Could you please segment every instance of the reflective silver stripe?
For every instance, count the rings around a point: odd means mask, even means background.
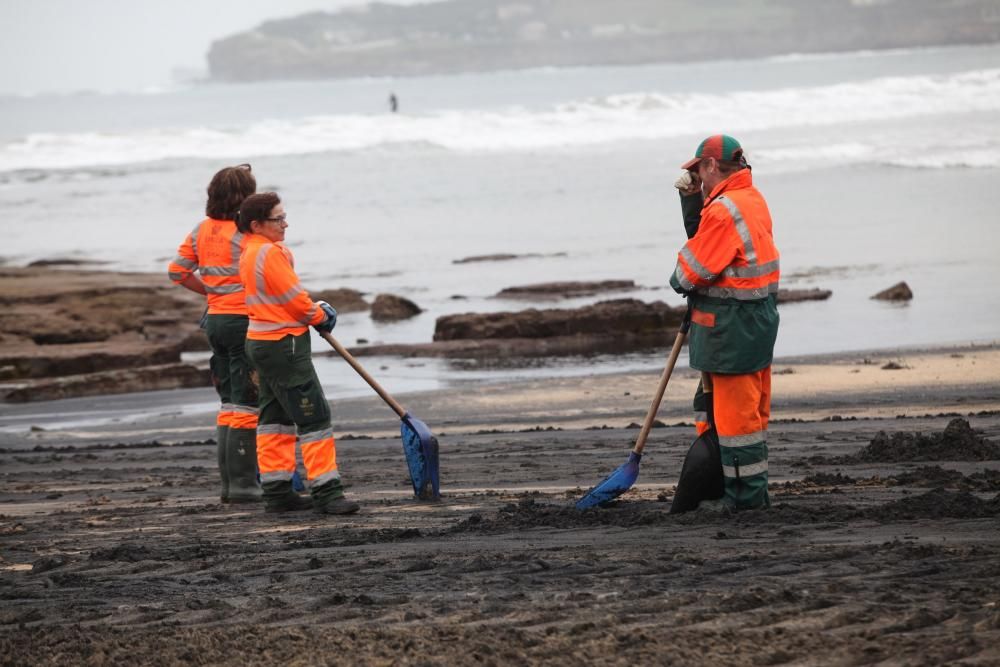
[[[197,239],[203,220],[195,225],[191,233],[191,241],[192,249],[196,257],[198,256],[197,249]]]
[[[701,264],[686,244],[680,251],[681,256],[688,264],[692,270],[702,279],[707,282],[711,282],[715,280],[717,275],[711,272]]]
[[[192,271],[198,268],[198,264],[197,261],[191,260],[179,255],[174,258],[173,263],[185,269],[192,270]]]
[[[298,442],[303,446],[326,439],[333,439],[332,426],[321,430],[299,435],[298,438]]]
[[[764,276],[771,273],[779,270],[779,260],[777,259],[760,265],[740,267],[730,266],[725,269],[722,273],[723,276],[729,277],[752,278]]]
[[[190,274],[186,273],[168,272],[168,278],[173,281],[178,281],[178,282],[182,280]]]
[[[259,414],[259,409],[255,407],[239,405],[231,405],[231,410],[238,413],[255,415]]]
[[[294,474],[294,470],[290,471],[278,471],[262,473],[260,474],[261,482],[263,483],[279,481],[288,481],[292,480]]]
[[[300,322],[267,322],[251,319],[248,326],[248,331],[260,332],[262,333],[279,331],[288,328],[300,328],[304,325]]]
[[[243,288],[242,284],[232,284],[228,285],[215,286],[205,285],[206,292],[212,294],[232,294],[242,292]]]
[[[221,407],[220,411],[225,412],[229,412],[233,411],[234,407],[235,407],[234,404],[224,403],[221,406]]]
[[[777,293],[779,283],[775,282],[764,287],[756,288],[741,288],[719,287],[711,286],[699,289],[698,293],[717,298],[743,300],[757,300],[765,298],[772,293]]]
[[[294,425],[274,424],[259,424],[257,428],[258,435],[296,435],[296,428]]]
[[[741,447],[760,444],[766,441],[767,430],[762,430],[753,433],[734,436],[719,436],[720,446],[727,447]]]
[[[750,231],[741,213],[733,201],[723,195],[718,197],[716,200],[724,205],[729,212],[734,222],[737,231],[744,245],[744,251],[748,265],[755,265],[757,262],[757,256],[752,241]]]
[[[273,245],[269,244],[265,244],[259,249],[254,266],[255,280],[257,288],[257,298],[266,298],[267,293],[266,284],[264,273],[264,268],[266,257]]]
[[[226,266],[202,266],[199,270],[202,275],[221,276],[235,276],[239,274],[238,267]]]
[[[304,324],[308,325],[312,320],[315,316],[319,308],[318,304],[314,302],[311,308],[307,312],[301,321]]]
[[[695,285],[688,280],[679,262],[677,263],[674,275],[683,290],[689,292],[695,290]]]
[[[708,419],[707,412],[694,412],[694,418],[695,422],[707,423]]]
[[[768,472],[768,462],[765,460],[756,463],[745,465],[740,465],[739,470],[740,474],[739,477],[744,478]],[[736,478],[736,467],[722,465],[724,476],[730,478]]]
[[[244,236],[241,232],[237,231],[233,236],[231,240],[231,264],[235,271],[234,275],[238,275],[238,268],[241,255],[241,247]]]
[[[259,292],[255,295],[247,296],[247,305],[281,305],[289,302],[305,290],[300,284],[296,284],[283,294],[278,296],[270,296],[264,293]]]
[[[334,479],[340,479],[340,475],[338,470],[333,470],[309,481],[310,488],[313,489],[318,487]]]

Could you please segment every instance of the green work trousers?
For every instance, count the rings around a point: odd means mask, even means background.
[[[248,325],[248,316],[211,314],[207,316],[206,331],[212,354],[210,366],[214,384],[224,406],[236,406],[256,407],[258,400],[258,390],[250,374],[251,368],[245,349],[246,336]]]
[[[309,433],[329,428],[331,424],[330,408],[312,362],[310,336],[307,332],[298,336],[288,335],[278,341],[247,339],[245,344],[247,356],[259,374],[259,425],[271,424],[296,425],[299,433]]]

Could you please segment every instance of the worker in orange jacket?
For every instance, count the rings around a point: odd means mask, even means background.
[[[681,166],[686,172],[678,181],[689,239],[680,251],[670,283],[675,290],[687,296],[691,310],[689,341],[690,367],[701,370],[711,384],[711,397],[716,431],[719,438],[725,491],[724,504],[735,509],[769,507],[767,431],[770,413],[772,357],[779,323],[776,300],[780,272],[778,250],[774,243],[770,213],[762,195],[753,185],[751,171],[739,142],[729,135],[715,135],[704,140],[696,150],[695,157]],[[697,222],[692,219],[700,197],[701,205]],[[704,397],[700,392],[696,399],[696,411]],[[701,432],[709,426],[703,421],[697,425]]]
[[[310,506],[321,514],[347,514],[358,511],[360,505],[345,498],[336,459],[336,446],[331,427],[330,408],[311,360],[310,325],[323,332],[333,331],[337,317],[336,310],[324,301],[314,302],[302,286],[295,271],[292,253],[283,243],[288,225],[283,205],[277,194],[269,192],[248,196],[240,208],[239,229],[249,236],[239,266],[239,275],[245,290],[249,319],[246,344],[247,355],[258,372],[260,384],[260,416],[257,433],[257,453],[266,511],[277,512],[301,510]],[[300,446],[309,484],[311,499],[303,498],[293,491],[292,481],[296,466],[295,453],[296,443]]]
[[[215,174],[207,189],[206,218],[198,223],[182,242],[168,268],[168,275],[173,282],[207,297],[207,313],[205,327],[212,354],[210,365],[214,383],[222,403],[216,422],[217,457],[222,485],[220,495],[222,502],[260,502],[261,492],[257,476],[255,441],[258,415],[256,387],[252,379],[244,348],[248,320],[243,288],[238,275],[239,259],[246,242],[245,235],[238,231],[235,220],[242,200],[255,192],[256,182],[249,164],[224,168]]]

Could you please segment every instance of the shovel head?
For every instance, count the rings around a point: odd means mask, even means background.
[[[439,479],[439,448],[438,441],[424,422],[407,413],[401,419],[401,432],[403,447],[407,462],[415,495],[419,500],[436,500],[440,498]]]
[[[719,442],[714,427],[700,435],[690,447],[685,458],[671,507],[669,513],[681,513],[696,509],[702,500],[714,500],[724,497],[724,483]]]
[[[631,451],[627,461],[591,490],[576,503],[576,509],[583,510],[604,504],[618,497],[632,487],[639,475],[639,465],[642,455]]]

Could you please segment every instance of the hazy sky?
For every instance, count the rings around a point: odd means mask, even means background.
[[[175,67],[205,69],[205,55],[212,40],[256,26],[262,21],[317,10],[332,10],[363,4],[366,0],[0,0],[0,23],[5,29],[0,44],[0,93],[94,90],[136,90],[170,83]],[[388,0],[397,4],[413,4],[421,0]]]

